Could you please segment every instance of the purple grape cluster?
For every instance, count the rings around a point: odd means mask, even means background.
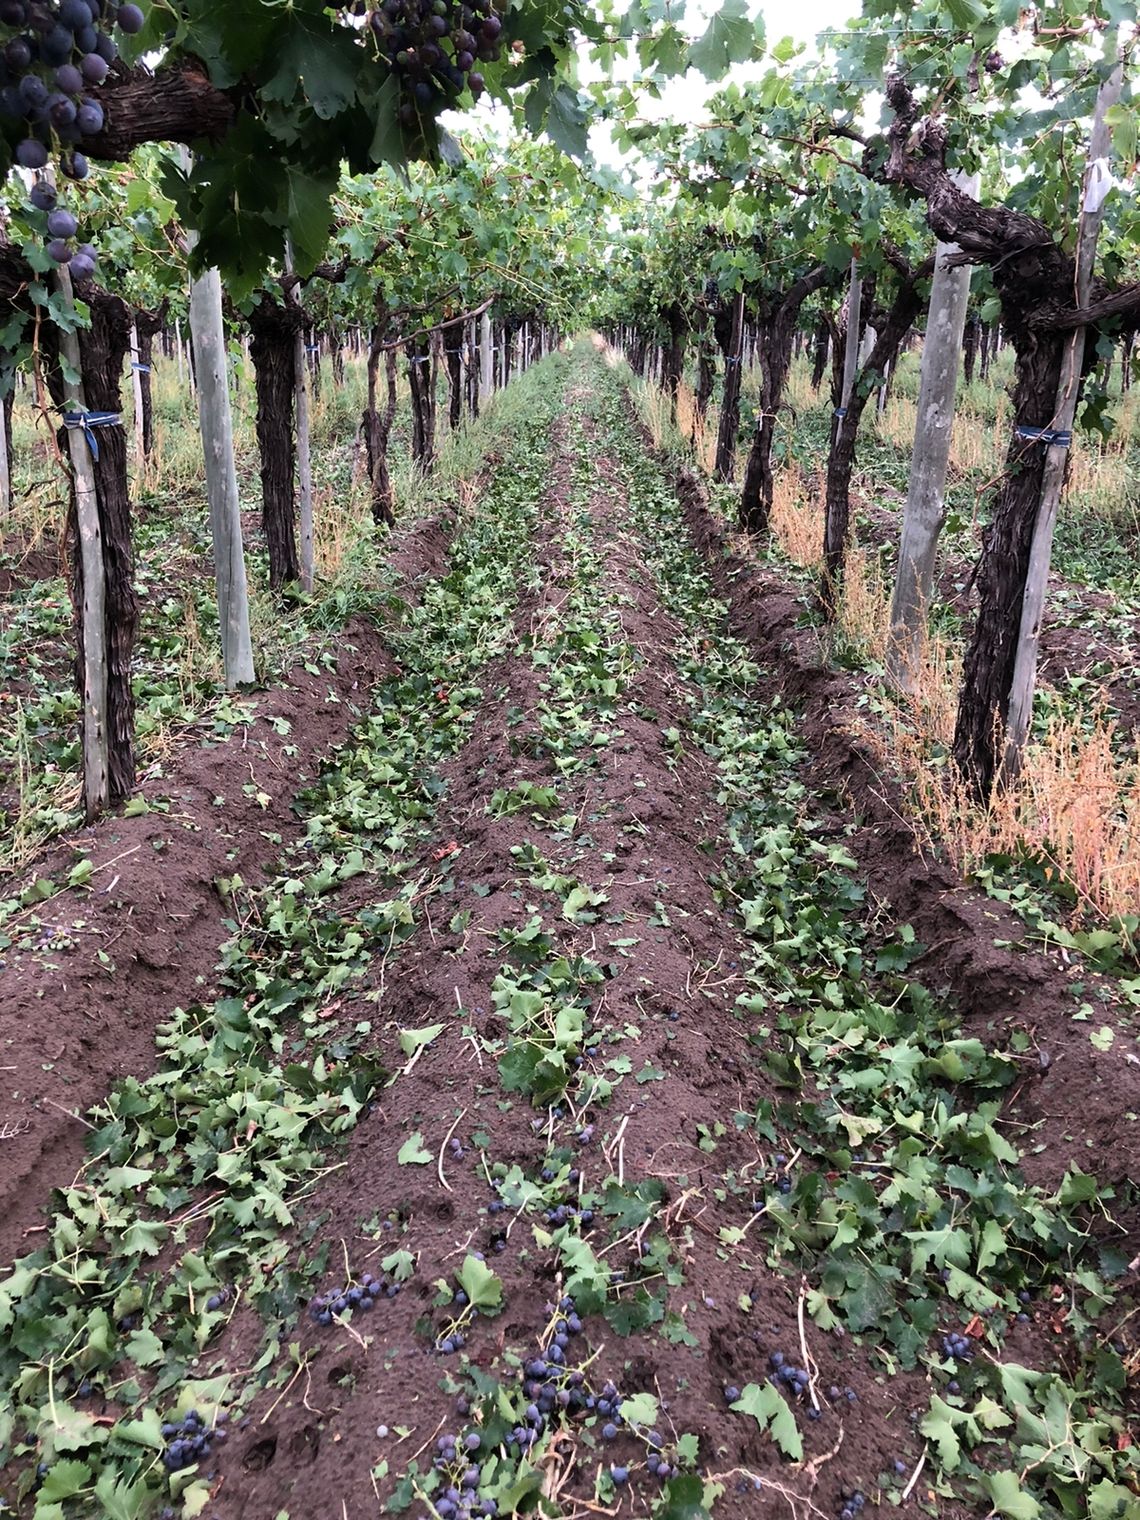
[[[482,1438],[478,1431],[472,1430],[462,1437],[445,1433],[437,1439],[433,1465],[447,1486],[433,1498],[435,1513],[443,1520],[465,1520],[497,1516],[499,1512],[496,1500],[479,1498],[478,1490],[482,1477]]]
[[[773,1158],[774,1180],[777,1191],[783,1195],[789,1194],[792,1189],[792,1178],[787,1174],[788,1157],[782,1153],[777,1153]]]
[[[227,1433],[225,1426],[227,1417],[224,1411],[219,1412],[215,1426],[209,1426],[196,1410],[190,1410],[181,1421],[164,1423],[161,1428],[162,1435],[167,1444],[163,1456],[164,1467],[171,1473],[193,1465],[209,1456],[214,1444],[225,1441]]]
[[[28,196],[35,210],[46,213],[46,251],[56,264],[68,264],[74,279],[78,281],[90,279],[95,274],[97,255],[94,246],[89,243],[73,244],[78,231],[78,222],[71,212],[58,204],[58,197],[54,186],[46,179],[37,179]]]
[[[769,1357],[769,1381],[795,1397],[801,1397],[808,1389],[810,1382],[810,1374],[807,1369],[796,1365],[780,1351],[773,1351]]]
[[[608,1421],[602,1432],[605,1439],[616,1437],[616,1422],[620,1420],[620,1401],[616,1387],[607,1382],[599,1397],[592,1393],[581,1370],[568,1365],[574,1339],[582,1333],[583,1326],[573,1298],[565,1294],[558,1303],[546,1305],[547,1314],[554,1315],[553,1333],[547,1345],[525,1360],[520,1371],[526,1403],[522,1418],[512,1431],[514,1453],[524,1453],[538,1441],[551,1423],[563,1415],[594,1413]]]
[[[497,61],[501,52],[502,21],[494,9],[494,0],[383,0],[373,6],[361,0],[345,8],[358,17],[367,13],[368,25],[378,48],[401,83],[400,119],[406,125],[413,125],[419,117],[453,104],[466,88],[477,101],[484,90],[484,79],[476,64]]]
[[[88,91],[102,84],[119,51],[108,28],[116,23],[124,33],[138,33],[144,24],[143,12],[135,3],[115,7],[104,0],[0,0],[0,120],[26,133],[15,146],[15,163],[32,172],[45,170],[54,151],[63,176],[80,181],[88,175],[88,163],[78,144],[103,130],[104,106]],[[55,191],[40,179],[31,192],[32,206],[48,213],[47,252],[57,264],[70,263],[72,274],[79,279],[90,278],[95,269],[94,251],[88,245],[72,246],[77,227],[71,214],[55,207]]]
[[[544,1211],[545,1222],[557,1228],[575,1219],[585,1230],[593,1226],[595,1219],[594,1209],[589,1206],[582,1206],[577,1191],[568,1191],[563,1198],[550,1204]],[[576,1167],[571,1167],[565,1179],[568,1189],[575,1190],[580,1182],[580,1170]],[[545,1167],[540,1174],[544,1183],[551,1183],[557,1176],[553,1167]]]
[[[545,1211],[545,1221],[556,1227],[563,1225],[575,1218],[584,1229],[591,1228],[595,1220],[594,1209],[587,1207],[579,1207],[574,1200],[561,1202]]]
[[[520,1373],[526,1403],[521,1421],[512,1430],[511,1454],[518,1456],[531,1449],[554,1423],[564,1418],[591,1417],[601,1422],[599,1432],[604,1443],[616,1441],[624,1429],[622,1398],[616,1386],[608,1380],[597,1393],[591,1388],[582,1369],[570,1365],[574,1338],[582,1333],[582,1323],[573,1298],[568,1295],[546,1309],[554,1316],[553,1333],[546,1347],[524,1362]],[[652,1429],[646,1437],[648,1472],[664,1481],[679,1471],[665,1452],[665,1438]],[[614,1483],[620,1486],[629,1478],[629,1467],[615,1464],[609,1469]]]
[[[379,1298],[396,1298],[401,1290],[401,1283],[385,1274],[378,1278],[369,1272],[364,1272],[358,1282],[343,1288],[331,1290],[314,1296],[309,1305],[309,1317],[319,1326],[326,1327],[331,1325],[348,1310],[370,1312]]]
[[[837,1507],[838,1520],[856,1520],[863,1510],[866,1504],[866,1498],[861,1489],[849,1487],[844,1487],[840,1489]]]
[[[958,1332],[952,1332],[943,1336],[941,1343],[943,1354],[946,1358],[958,1361],[968,1361],[972,1359],[973,1351],[973,1345],[968,1337]]]

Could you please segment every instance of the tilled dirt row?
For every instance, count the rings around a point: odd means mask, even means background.
[[[371,1270],[397,1245],[415,1257],[415,1275],[403,1292],[348,1328],[304,1326],[305,1380],[281,1400],[267,1392],[226,1457],[219,1513],[363,1513],[415,1464],[424,1472],[442,1432],[458,1430],[454,1353],[435,1349],[453,1321],[435,1297],[471,1251],[479,1251],[502,1280],[505,1313],[471,1325],[463,1351],[475,1368],[513,1382],[511,1359],[540,1353],[561,1291],[556,1254],[542,1238],[543,1210],[503,1209],[487,1167],[517,1168],[529,1179],[566,1176],[562,1206],[614,1179],[662,1189],[662,1225],[674,1250],[670,1266],[643,1272],[644,1231],[634,1225],[601,1254],[610,1270],[628,1274],[632,1301],[671,1277],[667,1329],[623,1338],[602,1318],[588,1320],[572,1355],[590,1362],[590,1381],[656,1395],[666,1448],[695,1433],[703,1471],[733,1494],[731,1513],[759,1514],[778,1501],[839,1514],[843,1486],[866,1484],[897,1462],[912,1469],[922,1446],[908,1427],[927,1402],[922,1378],[896,1379],[884,1401],[864,1356],[841,1335],[822,1336],[808,1321],[801,1343],[801,1281],[768,1268],[763,1244],[726,1252],[720,1232],[750,1228],[749,1198],[769,1180],[771,1151],[729,1122],[775,1096],[733,1007],[740,987],[741,938],[709,885],[724,824],[714,767],[691,743],[663,744],[663,731],[684,732],[689,716],[669,650],[681,633],[644,571],[644,553],[626,523],[620,471],[596,446],[588,414],[581,421],[591,463],[586,513],[605,579],[597,589],[609,671],[628,663],[628,678],[592,763],[562,779],[537,722],[575,577],[565,538],[579,512],[566,435],[586,397],[572,391],[534,554],[541,581],[524,596],[515,620],[520,646],[489,674],[487,701],[465,750],[445,768],[448,798],[437,838],[454,856],[458,918],[409,943],[386,975],[385,1007],[397,1027],[445,1026],[400,1075],[350,1144],[347,1167],[319,1193],[323,1237],[332,1241],[331,1286]],[[500,1030],[491,987],[507,956],[506,940],[539,918],[557,953],[603,967],[604,981],[590,999],[589,1026],[602,1037],[589,1063],[616,1084],[608,1104],[558,1105],[548,1114],[503,1091],[493,1053]],[[589,1514],[598,1466],[630,1469],[615,1513],[647,1514],[662,1485],[646,1464],[653,1444],[628,1432],[607,1443],[598,1423],[550,1446],[542,1471],[570,1514]],[[819,1417],[799,1406],[805,1462],[791,1472],[755,1423],[727,1410],[725,1388],[766,1383],[774,1361],[803,1362],[807,1336],[817,1375]],[[589,925],[569,923],[560,897],[520,866],[538,854],[552,873],[605,894]],[[524,787],[557,789],[557,805],[504,814],[495,797]],[[401,1147],[418,1135],[430,1162],[401,1165]]]
[[[861,821],[851,846],[874,899],[890,904],[898,920],[909,922],[926,950],[915,969],[927,985],[947,989],[968,1030],[988,1040],[1023,1026],[1033,1038],[1023,1075],[1006,1100],[1010,1120],[1031,1137],[1021,1164],[1030,1180],[1055,1188],[1072,1164],[1118,1184],[1140,1177],[1140,1121],[1129,1117],[1140,1111],[1140,1050],[1134,1030],[1135,1009],[1116,983],[1055,948],[1027,945],[1025,924],[1000,903],[965,885],[954,871],[921,849],[907,820],[908,806],[900,786],[862,735],[861,688],[849,675],[826,664],[817,637],[799,623],[803,607],[776,575],[746,556],[695,476],[683,469],[674,477],[695,539],[707,558],[717,589],[730,605],[730,628],[753,648],[767,673],[767,690],[796,704],[811,752],[805,780],[819,796],[833,795]],[[1125,1207],[1123,1249],[1140,1250],[1140,1217]],[[1106,1022],[1117,1034],[1107,1049],[1090,1041],[1090,1030]],[[1074,1018],[1087,1003],[1093,1014]]]
[[[78,860],[90,861],[88,884],[33,904],[4,927],[11,942],[0,954],[0,1261],[8,1261],[34,1246],[39,1218],[53,1188],[67,1186],[82,1162],[87,1131],[80,1116],[126,1073],[144,1077],[155,1065],[154,1029],[175,1003],[208,999],[215,993],[218,950],[231,933],[232,903],[218,884],[235,877],[256,888],[300,828],[293,801],[318,772],[322,758],[342,742],[376,685],[395,668],[381,628],[360,617],[344,630],[335,662],[327,671],[295,666],[281,687],[235,698],[254,715],[225,734],[215,734],[208,720],[179,745],[159,774],[138,789],[146,811],[110,816],[51,847],[28,877],[64,883]],[[392,549],[391,567],[409,597],[419,579],[439,573],[446,555],[446,521],[433,519],[413,525]]]
[[[538,512],[528,490],[500,575],[471,574],[451,658],[465,661],[451,684],[425,661],[424,696],[448,713],[461,704],[460,749],[429,774],[401,781],[435,824],[398,864],[414,907],[407,938],[371,950],[310,1020],[331,1053],[367,1029],[391,1073],[344,1141],[323,1151],[259,1268],[279,1281],[279,1344],[263,1349],[264,1325],[249,1303],[263,1284],[232,1280],[189,1377],[211,1378],[207,1420],[231,1411],[229,1431],[187,1476],[166,1447],[173,1491],[193,1480],[196,1510],[220,1520],[403,1513],[442,1520],[533,1512],[538,1492],[563,1516],[816,1516],[848,1520],[904,1495],[946,1518],[985,1512],[950,1497],[919,1428],[935,1394],[962,1392],[937,1345],[940,1333],[966,1322],[961,1303],[918,1266],[911,1291],[937,1300],[931,1318],[909,1303],[920,1352],[896,1356],[893,1341],[846,1331],[818,1287],[829,1266],[811,1210],[843,1195],[892,1231],[890,1263],[904,1258],[872,1184],[877,1155],[818,1139],[829,1083],[807,1061],[830,1059],[813,1026],[811,998],[858,998],[853,976],[829,989],[823,955],[876,949],[911,908],[949,897],[961,923],[975,923],[939,876],[926,894],[910,835],[881,828],[842,724],[847,687],[812,673],[793,640],[794,604],[736,560],[693,483],[678,484],[724,604],[688,545],[673,556],[658,538],[680,527],[667,480],[638,452],[614,385],[581,355],[574,362]],[[1008,1032],[987,994],[990,967],[914,918],[928,951],[915,973],[938,994],[962,980],[967,1016],[988,1047]],[[802,923],[805,880],[883,932],[815,939],[765,981],[761,949]],[[1048,1317],[1031,1305],[989,1342],[1034,1367],[1054,1360]],[[320,929],[348,938],[381,887],[366,871],[323,900]],[[539,524],[515,603],[501,582],[533,520]],[[779,882],[790,859],[786,902],[757,885],[763,869]],[[749,880],[763,921],[752,924],[734,883]],[[740,757],[799,753],[806,734],[806,758],[767,767]],[[771,778],[771,811],[748,813],[748,801]],[[732,632],[772,659],[761,673]],[[337,838],[342,855],[358,813],[347,810]],[[803,697],[800,735],[782,699]],[[282,1003],[282,1041],[302,1034]],[[396,772],[352,772],[382,789]],[[831,847],[843,874],[815,871]],[[200,1213],[188,1229],[191,1249],[207,1228]],[[470,646],[504,653],[466,664]],[[794,1187],[794,1212],[774,1218]]]

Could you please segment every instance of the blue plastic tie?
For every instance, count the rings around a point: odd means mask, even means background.
[[[83,429],[93,460],[98,460],[100,456],[98,444],[94,430],[101,427],[121,426],[121,414],[109,411],[89,411],[85,412],[63,412],[63,426],[72,429]]]
[[[1067,448],[1071,446],[1072,440],[1072,431],[1067,429],[1060,429],[1042,428],[1018,425],[1015,429],[1015,436],[1030,442],[1037,442],[1052,446]]]
[[[153,367],[149,364],[138,362],[132,362],[131,366],[132,370],[141,373],[151,373]]]
[[[839,419],[844,418],[847,414],[847,407],[837,407],[834,412],[834,416]]]

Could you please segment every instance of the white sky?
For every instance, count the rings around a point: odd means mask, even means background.
[[[753,0],[749,11],[764,18],[767,51],[786,36],[807,45],[809,55],[814,53],[816,36],[827,27],[841,27],[860,10],[859,0]],[[737,66],[721,80],[709,81],[694,71],[666,83],[658,100],[646,99],[644,110],[646,119],[692,121],[701,117],[705,101],[725,84],[759,77],[767,66],[762,62]],[[590,128],[589,139],[592,153],[601,162],[637,175],[637,163],[624,158],[614,147],[606,124],[600,123]],[[690,0],[683,25],[687,35],[698,36],[707,24],[707,17],[719,8],[718,0]],[[630,77],[636,70],[636,60],[628,60],[622,77]],[[596,69],[583,68],[583,79],[599,76]]]
[[[753,0],[749,12],[764,17],[767,49],[786,36],[807,45],[811,53],[817,35],[826,28],[842,26],[860,11],[860,0]],[[731,80],[743,81],[763,73],[764,64],[739,66],[723,79],[711,83],[693,71],[664,85],[660,100],[645,99],[645,115],[652,119],[692,120],[700,115],[705,100]],[[616,168],[622,164],[622,156],[614,149],[606,124],[600,123],[590,128],[590,148],[600,161]],[[709,15],[719,9],[719,0],[689,0],[683,25],[687,34],[696,37],[704,30]],[[483,103],[475,112],[456,114],[456,125],[490,125],[499,113],[488,103]],[[581,65],[583,82],[600,77],[598,70],[590,65],[584,52]],[[630,78],[636,70],[636,59],[627,60],[620,77]]]

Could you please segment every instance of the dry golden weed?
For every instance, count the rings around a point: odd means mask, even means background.
[[[772,529],[783,551],[793,563],[807,569],[818,569],[822,564],[823,533],[822,490],[810,488],[795,466],[788,466],[776,475],[773,488]]]
[[[361,489],[351,490],[346,494],[337,494],[330,485],[316,492],[314,498],[314,552],[318,577],[323,580],[336,580],[344,570],[349,555],[367,531],[369,512],[366,493]]]
[[[952,743],[961,675],[961,653],[945,638],[933,632],[926,640],[910,692],[898,693],[877,719],[861,718],[861,734],[875,746],[885,768],[903,777],[911,803],[911,821],[928,846],[939,844],[960,872],[968,875],[994,853],[1036,857],[1073,888],[1086,912],[1109,919],[1136,912],[1140,899],[1140,765],[1121,760],[1112,723],[1100,711],[1082,720],[1055,718],[1044,735],[1028,747],[1021,776],[986,807],[979,806],[945,761]],[[869,662],[881,665],[886,646],[891,588],[876,557],[854,547],[849,551],[838,618],[838,633]],[[794,563],[812,571],[821,563],[822,521],[818,483],[810,487],[794,469],[786,468],[776,478],[772,523],[781,548]]]
[[[1085,912],[1109,920],[1135,913],[1140,902],[1140,766],[1121,761],[1114,742],[1115,725],[1100,712],[1090,722],[1056,717],[1043,737],[1027,746],[1022,771],[1016,783],[995,794],[987,807],[976,802],[946,764],[932,764],[930,740],[899,713],[888,742],[896,762],[913,787],[913,820],[923,827],[927,843],[939,842],[957,868],[968,875],[993,854],[1022,855],[1043,861],[1046,871],[1071,886]]]
[[[928,846],[940,845],[957,869],[968,876],[994,854],[1035,858],[1073,889],[1086,913],[1110,920],[1136,912],[1140,901],[1140,765],[1121,758],[1114,724],[1101,709],[1083,717],[1053,717],[1043,735],[1028,744],[1020,777],[981,806],[946,760],[952,744],[961,676],[961,654],[936,633],[927,639],[911,692],[897,693],[877,720],[862,719],[862,735],[873,743],[883,763],[906,782],[912,822]],[[839,621],[844,636],[870,659],[881,663],[889,620],[890,589],[873,564],[857,553],[850,557]]]

